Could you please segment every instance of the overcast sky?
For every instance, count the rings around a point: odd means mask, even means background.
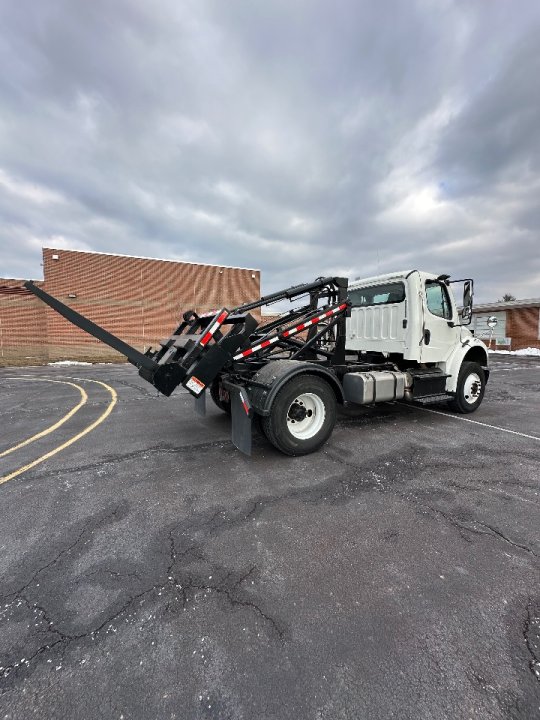
[[[406,0],[398,1],[234,0],[2,0],[0,12],[0,276],[40,278],[42,245],[260,268],[265,292],[325,274],[343,274],[356,278],[409,267],[476,278],[477,300],[491,300],[508,291],[519,297],[540,296],[540,2],[536,0]]]

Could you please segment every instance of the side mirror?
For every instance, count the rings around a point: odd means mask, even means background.
[[[462,319],[472,319],[473,294],[472,281],[467,279],[464,283],[463,296],[463,308],[461,314]]]

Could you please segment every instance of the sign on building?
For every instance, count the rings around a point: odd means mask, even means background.
[[[496,312],[474,313],[473,326],[475,332],[475,336],[481,339],[489,339],[492,335],[497,337],[504,338],[506,337],[506,311],[500,311]],[[490,327],[491,323],[488,322],[490,318],[496,318],[497,322],[495,327]]]

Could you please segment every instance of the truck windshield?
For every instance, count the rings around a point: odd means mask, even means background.
[[[370,287],[353,289],[349,290],[348,295],[353,307],[361,307],[365,306],[386,304],[399,303],[405,300],[405,289],[404,284],[400,282],[388,283]]]

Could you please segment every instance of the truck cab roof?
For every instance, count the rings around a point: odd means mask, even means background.
[[[440,275],[423,271],[414,269],[410,270],[405,270],[358,279],[349,283],[349,289],[353,289],[369,285],[399,280],[404,280],[413,273],[418,273],[422,280],[430,280],[437,279]]]

